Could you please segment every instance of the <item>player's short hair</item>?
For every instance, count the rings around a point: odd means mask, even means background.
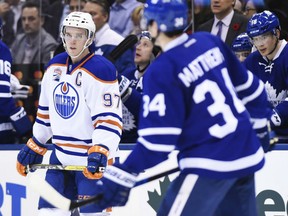
[[[266,10],[262,12],[254,14],[250,19],[247,26],[247,31],[246,31],[249,37],[251,38],[270,32],[276,35],[276,29],[277,29],[281,30],[279,20],[276,15],[273,12]]]

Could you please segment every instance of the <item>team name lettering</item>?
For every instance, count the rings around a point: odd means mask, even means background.
[[[203,76],[205,72],[209,72],[212,69],[221,64],[224,60],[224,58],[222,54],[219,49],[220,48],[214,48],[207,51],[203,54],[199,56],[185,67],[181,70],[183,71],[178,74],[179,79],[183,82],[186,87],[189,87],[192,82],[194,82],[202,76]]]
[[[74,96],[70,96],[66,95],[56,94],[55,97],[56,107],[57,105],[58,109],[62,111],[62,112],[67,114],[72,112],[74,110],[75,106],[75,98]]]

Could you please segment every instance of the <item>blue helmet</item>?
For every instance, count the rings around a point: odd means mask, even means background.
[[[169,32],[186,29],[185,28],[188,23],[188,9],[186,0],[147,0],[145,4],[143,19],[144,19],[144,25],[146,26],[152,22],[150,21],[154,21],[157,23],[158,27],[161,32]]]
[[[267,10],[264,11],[253,15],[250,19],[247,26],[247,33],[250,38],[261,35],[268,32],[273,32],[271,33],[276,34],[276,29],[279,29],[280,31],[280,25],[279,20],[275,14]]]
[[[232,51],[237,52],[246,51],[250,51],[251,53],[252,45],[252,44],[248,35],[246,34],[248,33],[241,33],[241,34],[237,36],[234,40],[232,44]]]

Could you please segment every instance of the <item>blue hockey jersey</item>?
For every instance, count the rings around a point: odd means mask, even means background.
[[[268,96],[268,100],[271,104],[277,111],[281,118],[281,122],[283,123],[284,127],[276,127],[272,129],[279,135],[288,136],[288,116],[287,112],[288,108],[288,72],[288,64],[287,60],[288,52],[288,46],[286,41],[282,40],[280,48],[276,54],[273,60],[269,61],[264,57],[257,51],[250,54],[244,62],[247,69],[251,71],[262,80],[265,84],[265,88]]]
[[[271,111],[268,105],[263,83],[243,66],[220,39],[208,33],[201,32],[190,35],[184,34],[167,44],[164,51],[148,68],[143,79],[143,105],[140,112],[139,129],[139,137],[135,148],[124,163],[128,170],[138,173],[143,170],[151,167],[167,159],[170,152],[178,149],[178,163],[183,172],[218,178],[227,178],[248,175],[260,169],[264,163],[264,153],[259,140],[253,129],[260,128],[267,124],[267,119]]]
[[[23,135],[27,132],[31,130],[31,123],[28,119],[26,113],[22,107],[17,107],[11,93],[10,86],[11,88],[10,80],[11,74],[11,70],[12,58],[11,53],[7,45],[0,40],[0,143],[15,143],[17,135]]]
[[[143,77],[141,73],[135,68],[135,69],[129,72],[127,72],[123,73],[123,77],[124,76],[130,80],[130,85],[128,86],[132,89],[131,94],[125,102],[124,101],[123,108],[123,131],[121,141],[123,143],[134,143],[137,141],[138,135],[138,126],[140,107],[142,100],[143,81]]]

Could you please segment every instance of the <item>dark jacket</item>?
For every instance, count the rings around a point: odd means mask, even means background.
[[[245,16],[240,14],[236,12],[234,12],[227,34],[227,36],[225,42],[229,47],[231,47],[233,40],[240,34],[244,32],[246,32],[246,28],[247,26],[248,20]],[[195,30],[197,31],[202,31],[211,32],[214,21],[214,18],[212,18],[198,27],[199,28]]]

